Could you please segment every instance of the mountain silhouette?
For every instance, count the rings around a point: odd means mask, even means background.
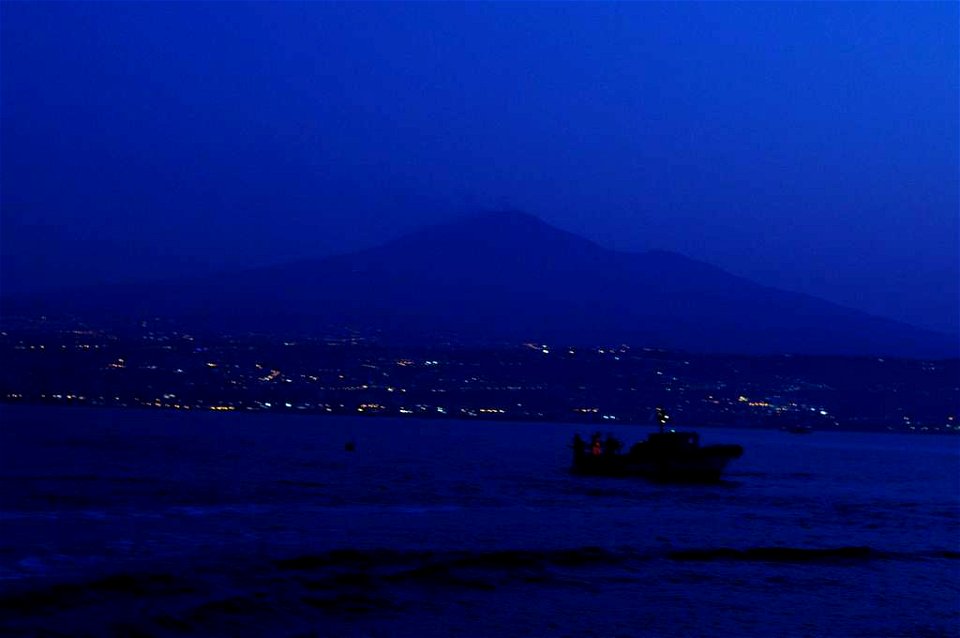
[[[333,257],[160,284],[103,286],[7,300],[4,313],[70,314],[90,319],[166,317],[200,328],[305,333],[317,333],[343,326],[372,331],[394,342],[419,342],[451,337],[464,344],[530,341],[575,345],[620,343],[696,351],[756,354],[779,353],[932,357],[957,356],[957,342],[951,337],[871,315],[805,295],[763,286],[694,259],[663,251],[632,253],[609,250],[522,212],[485,213],[426,229],[368,250]]]

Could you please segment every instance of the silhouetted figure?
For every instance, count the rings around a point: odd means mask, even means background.
[[[586,442],[580,437],[579,433],[575,433],[573,440],[573,445],[574,455],[575,459],[579,459],[583,457],[585,453],[586,447]]]
[[[623,443],[616,438],[612,433],[608,433],[606,443],[606,453],[612,455],[618,454],[623,447]]]
[[[591,440],[591,454],[595,456],[600,456],[603,451],[603,447],[602,436],[598,431],[592,435]]]

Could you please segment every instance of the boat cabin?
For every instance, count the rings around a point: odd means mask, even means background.
[[[662,431],[664,432],[649,433],[647,443],[658,448],[676,449],[699,448],[699,435],[695,432]]]

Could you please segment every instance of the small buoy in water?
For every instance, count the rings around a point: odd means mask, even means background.
[[[344,450],[348,452],[354,452],[356,448],[356,445],[354,441],[347,441],[344,446]]]

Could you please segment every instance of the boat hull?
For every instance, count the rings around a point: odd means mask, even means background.
[[[742,448],[737,445],[724,445],[697,449],[688,453],[670,454],[645,454],[583,455],[575,456],[572,470],[575,474],[593,476],[638,477],[667,482],[715,482],[720,480],[728,463],[742,455]]]

